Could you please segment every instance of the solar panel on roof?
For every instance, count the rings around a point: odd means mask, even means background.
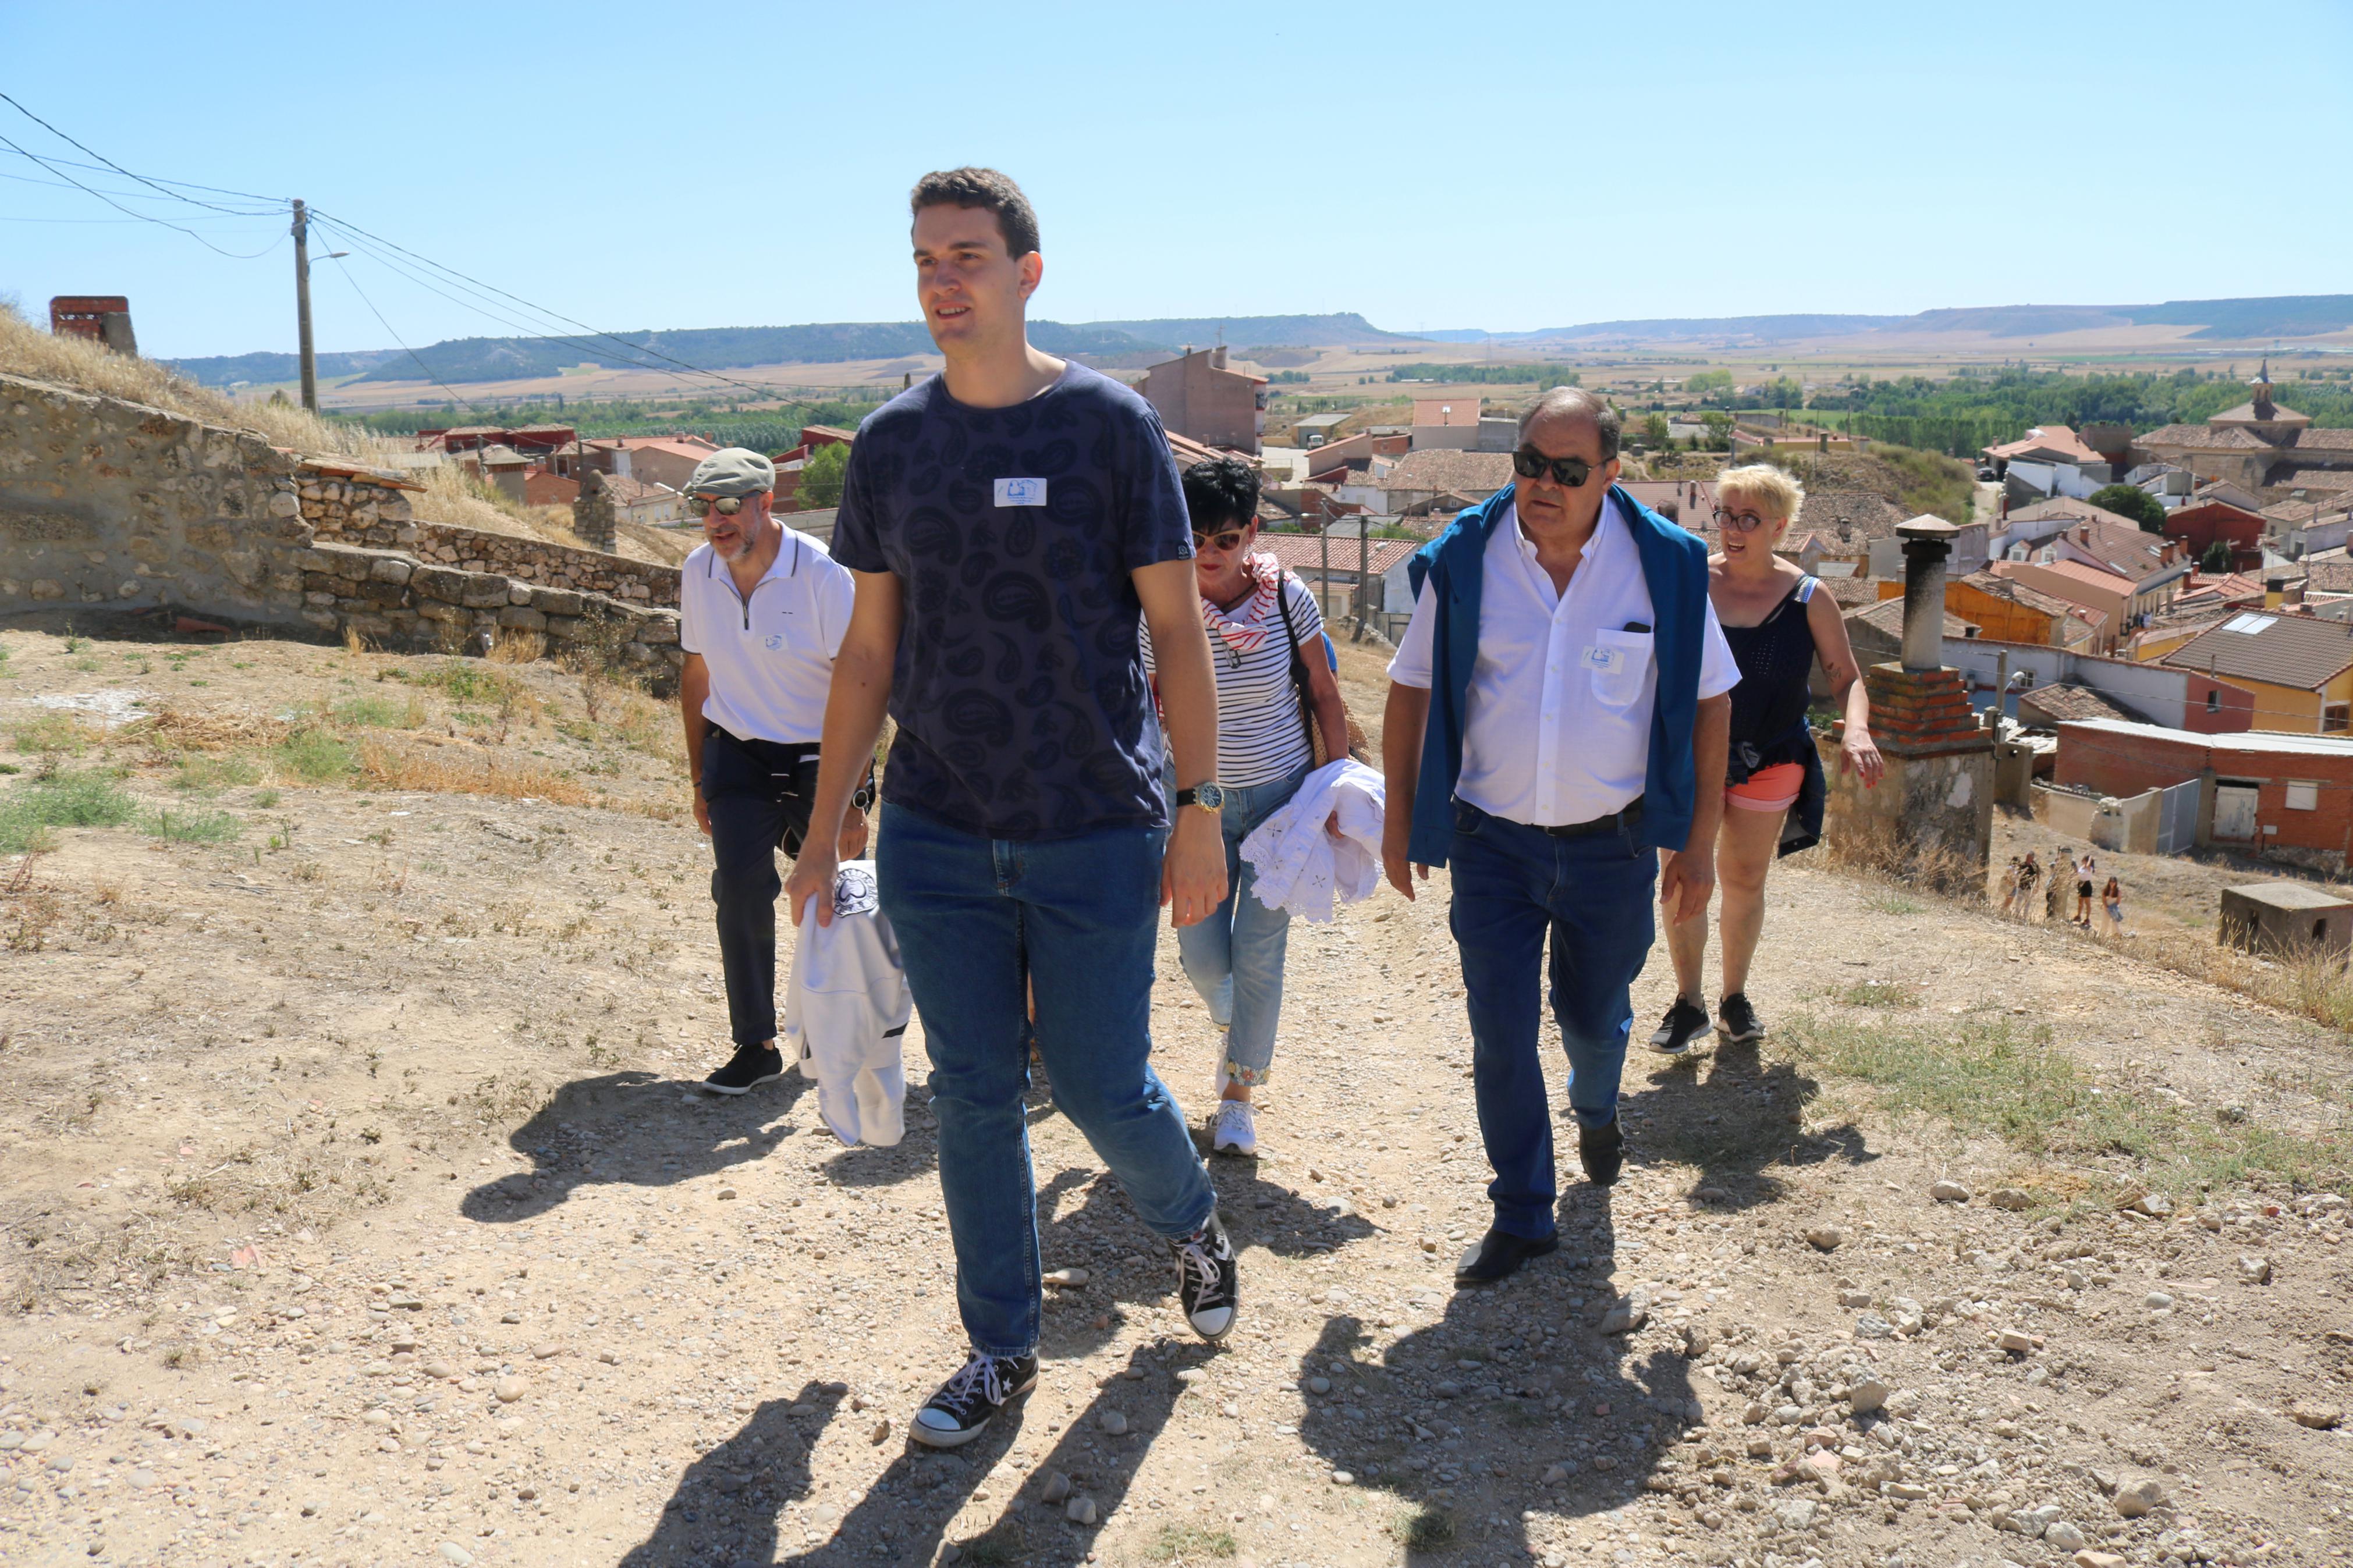
[[[2245,635],[2257,635],[2274,624],[2279,617],[2254,614],[2242,614],[2225,624],[2222,629]]]

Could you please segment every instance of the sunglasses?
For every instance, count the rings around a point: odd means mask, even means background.
[[[1245,532],[1239,531],[1226,531],[1210,536],[1198,531],[1192,535],[1197,553],[1213,550],[1222,552],[1233,551],[1244,542]]]
[[[719,515],[732,517],[738,514],[745,503],[745,497],[732,497],[690,496],[688,500],[697,510],[715,510]]]
[[[1756,511],[1729,511],[1719,506],[1714,510],[1714,518],[1720,529],[1746,532],[1752,532],[1768,526],[1768,520]]]
[[[1534,479],[1548,474],[1556,483],[1570,489],[1581,488],[1595,470],[1596,466],[1577,458],[1549,458],[1532,447],[1523,447],[1513,454],[1513,468],[1520,477]]]

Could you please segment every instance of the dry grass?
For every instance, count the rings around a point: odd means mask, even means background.
[[[541,767],[504,761],[493,752],[473,757],[450,754],[450,748],[407,748],[373,738],[360,745],[359,767],[372,783],[382,788],[427,792],[472,794],[547,801],[561,805],[591,805],[598,804],[597,794],[576,782]]]

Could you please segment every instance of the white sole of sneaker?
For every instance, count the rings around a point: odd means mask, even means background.
[[[708,1092],[729,1096],[739,1096],[748,1092],[751,1088],[780,1079],[786,1075],[781,1071],[754,1079],[749,1084],[740,1087],[723,1086],[705,1081],[698,1086]]]
[[[954,1448],[976,1439],[987,1431],[997,1416],[1036,1386],[1039,1378],[1034,1373],[1029,1380],[1010,1393],[989,1420],[960,1431],[926,1427],[920,1419],[910,1420],[906,1433],[910,1440],[933,1448]]]

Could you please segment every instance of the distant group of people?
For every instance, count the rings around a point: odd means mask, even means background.
[[[1788,476],[1767,466],[1729,469],[1719,482],[1719,554],[1619,488],[1620,415],[1580,388],[1549,390],[1520,419],[1512,485],[1466,510],[1411,559],[1416,607],[1390,666],[1381,776],[1348,758],[1348,723],[1316,597],[1258,545],[1256,478],[1232,459],[1177,470],[1154,409],[1128,387],[1029,342],[1025,310],[1043,275],[1035,213],[1015,184],[993,170],[926,174],[909,200],[917,299],[946,367],[868,416],[852,448],[830,549],[775,516],[770,460],[734,447],[708,458],[687,486],[707,541],[682,566],[681,698],[698,824],[712,839],[714,900],[734,1051],[705,1087],[733,1096],[780,1078],[775,901],[804,928],[796,963],[842,920],[884,919],[892,977],[920,1012],[966,1359],[913,1416],[910,1436],[935,1447],[965,1443],[1038,1380],[1042,1284],[1024,1100],[1034,1050],[1055,1099],[1167,1248],[1187,1321],[1208,1340],[1229,1333],[1240,1308],[1237,1255],[1182,1110],[1154,1066],[1149,1025],[1158,909],[1168,909],[1184,969],[1219,1031],[1210,1152],[1255,1152],[1254,1093],[1269,1080],[1280,1020],[1289,914],[1262,900],[1261,830],[1339,858],[1320,877],[1362,897],[1386,879],[1409,900],[1434,864],[1451,867],[1451,927],[1461,955],[1493,1222],[1455,1274],[1461,1286],[1495,1282],[1556,1246],[1554,1131],[1539,1043],[1546,996],[1566,1047],[1580,1166],[1598,1186],[1617,1181],[1626,1154],[1619,1088],[1634,1020],[1630,992],[1654,940],[1653,889],[1665,911],[1679,994],[1650,1045],[1676,1054],[1706,1032],[1752,1045],[1766,1028],[1746,992],[1771,860],[1815,840],[1827,784],[1807,715],[1809,671],[1819,658],[1844,718],[1839,765],[1878,782],[1868,702],[1836,604],[1775,551],[1803,501]],[[1700,967],[1719,875],[1723,982],[1711,1019]],[[887,711],[897,726],[876,801],[875,752]],[[904,1006],[871,1008],[878,1039],[905,1026]]]
[[[2003,913],[2031,920],[2036,888],[2042,887],[2045,921],[2055,924],[2063,920],[2086,931],[2094,930],[2093,906],[2095,896],[2114,934],[2124,933],[2121,881],[2112,873],[2100,884],[2096,858],[2088,849],[2072,856],[2062,847],[2052,847],[2046,866],[2032,850],[2010,858],[2001,879]],[[2070,890],[2073,895],[2073,913],[2065,912]]]

